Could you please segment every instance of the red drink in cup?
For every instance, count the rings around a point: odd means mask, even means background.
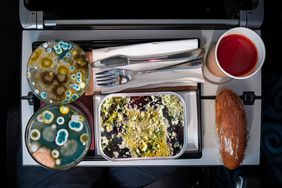
[[[238,27],[230,30],[224,33],[217,42],[215,46],[211,49],[208,55],[207,62],[207,67],[212,74],[219,77],[228,77],[236,79],[243,79],[248,78],[252,76],[259,71],[263,64],[265,57],[265,49],[264,44],[260,37],[253,31],[249,29]]]

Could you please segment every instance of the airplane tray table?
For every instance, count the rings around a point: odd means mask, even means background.
[[[194,95],[195,100],[193,105],[199,105],[200,113],[200,122],[201,128],[199,134],[201,136],[199,140],[200,146],[197,151],[203,155],[185,157],[181,157],[177,159],[153,160],[123,161],[108,161],[98,156],[93,158],[86,156],[78,166],[133,166],[160,165],[164,166],[175,165],[223,165],[220,159],[219,148],[215,126],[215,98],[217,90],[223,87],[227,87],[233,90],[242,97],[244,102],[248,120],[249,138],[244,160],[242,165],[255,165],[259,164],[260,148],[261,104],[260,95],[261,97],[261,71],[254,76],[245,80],[232,80],[225,84],[217,85],[207,82],[203,84],[199,85],[198,92],[200,93]],[[26,66],[29,57],[32,52],[32,43],[39,41],[44,41],[52,39],[59,39],[77,41],[106,41],[147,40],[165,40],[191,38],[197,38],[202,42],[200,47],[208,49],[211,44],[216,41],[225,30],[55,30],[24,30],[22,37],[22,54],[21,83],[21,92],[22,98],[21,105],[22,139],[23,157],[23,165],[38,165],[29,154],[26,148],[24,138],[25,129],[30,118],[33,114],[35,109],[34,104],[29,104],[30,101],[24,99],[31,90],[28,85],[26,77]],[[97,100],[94,95],[94,101]],[[94,111],[96,107],[94,102]],[[197,95],[199,100],[197,103]],[[181,94],[185,95],[185,92]],[[90,155],[94,155],[92,152]]]

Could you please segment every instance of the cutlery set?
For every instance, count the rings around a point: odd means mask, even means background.
[[[97,85],[110,87],[112,86],[125,84],[135,78],[137,75],[149,73],[163,71],[179,70],[186,69],[197,68],[202,65],[202,61],[204,54],[204,50],[200,48],[197,49],[181,52],[151,56],[132,57],[121,55],[112,56],[98,61],[94,62],[94,68],[108,68],[104,71],[100,71],[95,74],[95,78],[97,83]],[[141,71],[135,71],[124,68],[120,66],[131,65],[133,64],[139,65],[144,64],[150,64],[149,66],[145,65]]]

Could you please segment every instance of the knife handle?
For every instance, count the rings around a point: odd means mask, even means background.
[[[128,57],[128,63],[131,64],[144,63],[163,62],[173,62],[171,61],[183,62],[197,59],[203,56],[204,54],[204,49],[200,48],[197,49],[188,51],[184,51],[175,53],[175,52],[173,53],[147,56],[137,57]]]

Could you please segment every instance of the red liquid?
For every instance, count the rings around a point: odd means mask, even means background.
[[[257,62],[258,58],[258,53],[256,48],[252,41],[244,36],[237,34],[233,34],[225,37],[222,40],[219,44],[217,51],[217,56],[220,66],[228,73],[234,76],[241,76],[246,74],[250,72],[255,66]]]

